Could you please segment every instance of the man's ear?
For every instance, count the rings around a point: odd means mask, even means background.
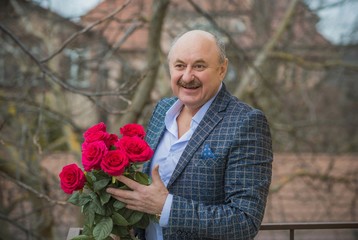
[[[221,80],[222,82],[225,77],[227,71],[228,65],[228,60],[226,57],[225,60],[223,64],[221,65],[219,71],[221,72],[219,72]]]

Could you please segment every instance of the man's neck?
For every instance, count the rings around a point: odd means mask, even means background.
[[[178,139],[182,136],[190,129],[190,125],[193,117],[198,111],[199,109],[193,111],[193,110],[183,106],[182,110],[181,111],[176,120],[177,121],[178,131]]]

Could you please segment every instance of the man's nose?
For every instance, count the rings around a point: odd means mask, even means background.
[[[192,70],[191,67],[187,67],[184,72],[182,78],[183,81],[190,82],[193,78]]]

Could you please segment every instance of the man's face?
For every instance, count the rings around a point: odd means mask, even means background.
[[[210,99],[215,95],[226,73],[227,65],[227,60],[223,63],[219,63],[219,50],[215,42],[215,39],[210,34],[199,31],[193,31],[183,35],[173,46],[169,55],[169,67],[171,78],[171,87],[174,95],[178,97],[184,104],[188,108],[196,111]]]

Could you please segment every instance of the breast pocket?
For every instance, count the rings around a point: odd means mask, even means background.
[[[201,153],[196,156],[195,166],[202,166],[211,167],[216,166],[222,163],[225,157],[226,152],[222,150],[225,148],[218,148],[218,146],[214,145],[212,146],[211,147],[209,143],[205,143],[199,152]]]
[[[219,161],[219,159],[215,157],[211,158],[208,158],[204,159],[200,158],[194,163],[196,167],[201,167],[199,166],[206,167],[213,167],[217,165],[218,165]]]

